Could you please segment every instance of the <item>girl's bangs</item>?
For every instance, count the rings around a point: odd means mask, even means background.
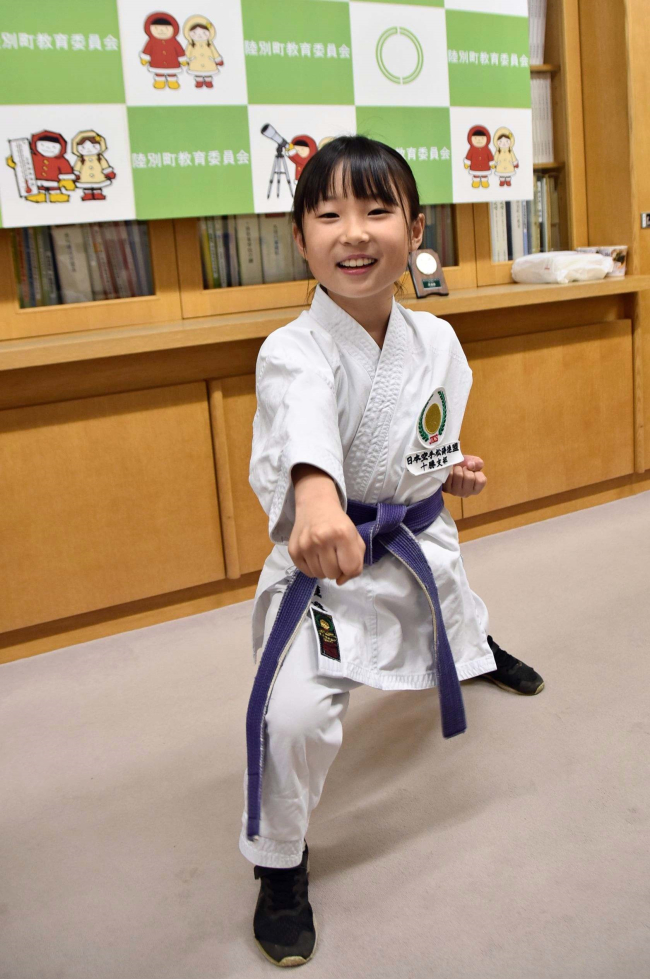
[[[343,152],[333,147],[330,153],[326,152],[331,144],[327,144],[318,153],[318,172],[313,175],[316,179],[310,181],[304,200],[305,210],[313,212],[322,201],[334,198],[340,192],[345,197],[352,197],[365,200],[372,199],[379,201],[389,206],[404,206],[396,192],[396,174],[392,173],[388,160],[381,156],[358,152],[348,146]]]

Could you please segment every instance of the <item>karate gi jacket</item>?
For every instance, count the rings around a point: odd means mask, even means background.
[[[450,446],[449,459],[460,462],[460,428],[472,382],[472,371],[451,325],[427,312],[412,312],[393,302],[383,348],[318,285],[310,310],[269,336],[260,349],[256,370],[257,411],[254,419],[249,481],[269,519],[269,534],[274,547],[262,570],[255,596],[253,614],[253,647],[255,657],[267,639],[289,578],[295,570],[287,546],[296,515],[291,469],[302,462],[320,468],[334,480],[343,509],[348,498],[374,504],[383,501],[409,505],[432,495],[449,476],[450,467],[429,469],[439,465],[436,449]],[[338,641],[338,660],[318,643],[316,615],[307,614],[300,628],[313,630],[319,675],[345,677],[380,689],[420,689],[435,686],[432,618],[427,596],[407,568],[390,553],[341,587],[330,579],[319,579],[315,603],[332,618]],[[436,580],[444,622],[459,677],[463,680],[497,668],[487,640],[488,616],[483,601],[471,591],[464,570],[455,522],[445,507],[434,523],[417,537]],[[437,423],[441,435],[426,448],[421,436],[429,434],[424,419]]]

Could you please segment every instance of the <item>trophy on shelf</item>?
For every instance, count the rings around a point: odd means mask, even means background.
[[[277,145],[270,178],[267,195],[267,199],[269,198],[272,190],[274,179],[276,182],[277,196],[279,199],[282,176],[286,177],[287,183],[291,194],[293,197],[293,189],[286,158],[285,151],[293,149],[293,144],[284,139],[271,124],[265,124],[261,129],[261,133],[268,138],[273,140]]]

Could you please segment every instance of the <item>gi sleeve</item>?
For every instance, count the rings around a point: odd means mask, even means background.
[[[343,466],[343,453],[339,428],[335,378],[331,367],[317,347],[310,357],[309,351],[293,350],[288,353],[275,344],[265,351],[263,347],[258,358],[256,374],[257,409],[253,424],[253,441],[249,475],[250,484],[269,518],[269,536],[273,543],[288,543],[295,520],[295,497],[291,474],[292,467],[302,463],[313,465],[328,474],[335,481],[341,505],[345,511],[347,503]]]

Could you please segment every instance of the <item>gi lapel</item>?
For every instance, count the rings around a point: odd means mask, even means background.
[[[411,354],[411,341],[409,328],[398,306],[394,300],[382,350],[364,328],[338,305],[318,285],[310,311],[318,323],[332,335],[339,346],[346,349],[349,356],[362,365],[373,382],[360,423],[345,458],[346,486],[350,498],[372,501],[374,476],[380,483],[383,472],[377,470],[381,462],[387,462],[388,434],[403,384],[404,377]]]
[[[383,478],[388,452],[388,434],[402,388],[405,373],[410,354],[410,339],[406,324],[397,305],[394,301],[383,346],[380,352],[370,394],[360,423],[345,460],[349,496],[359,500],[373,501],[373,493],[379,490],[374,485],[375,477]]]

